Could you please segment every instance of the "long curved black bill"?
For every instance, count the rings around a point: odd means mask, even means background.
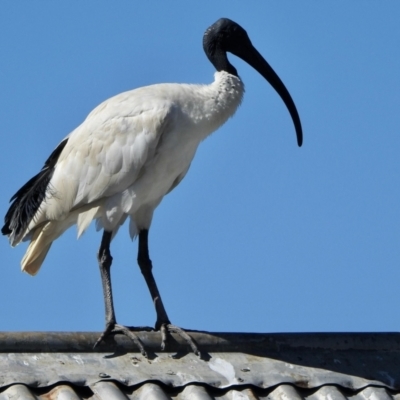
[[[280,96],[284,102],[292,118],[295,127],[297,138],[298,146],[301,146],[303,142],[302,128],[299,115],[297,109],[291,96],[287,89],[279,77],[268,63],[256,49],[251,44],[251,47],[247,47],[241,54],[235,52],[237,56],[241,58],[245,61],[261,74],[271,85]]]

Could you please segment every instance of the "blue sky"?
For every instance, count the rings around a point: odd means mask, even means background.
[[[292,120],[279,96],[251,67],[233,56],[229,57],[246,85],[245,100],[235,116],[201,145],[190,170],[181,185],[166,197],[156,212],[150,234],[150,251],[157,281],[172,322],[183,327],[211,331],[264,332],[351,331],[399,331],[400,231],[399,191],[400,105],[400,2],[316,2],[272,1],[256,2],[175,2],[97,1],[77,2],[3,2],[0,17],[0,66],[1,174],[0,213],[5,214],[10,196],[42,167],[45,160],[61,139],[77,126],[96,105],[117,93],[149,84],[162,82],[211,83],[214,71],[202,51],[202,36],[206,28],[222,16],[233,19],[246,29],[254,45],[266,58],[287,86],[298,108],[304,131],[304,147],[297,148]],[[12,249],[4,236],[0,242],[2,258],[0,301],[2,305],[1,331],[101,331],[104,326],[104,310],[96,253],[102,236],[92,226],[78,242],[73,227],[55,242],[39,274],[33,278],[20,272],[20,262],[27,244]],[[112,245],[113,262],[112,275],[118,322],[129,325],[154,325],[155,315],[149,294],[136,264],[137,242],[132,243],[124,225]]]

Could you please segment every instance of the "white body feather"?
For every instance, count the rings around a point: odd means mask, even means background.
[[[141,88],[120,94],[102,103],[89,114],[85,121],[68,136],[68,141],[58,159],[44,200],[25,231],[13,240],[12,246],[29,237],[31,242],[22,261],[22,270],[34,275],[40,267],[53,241],[72,225],[77,224],[78,238],[93,220],[97,219],[97,227],[116,233],[121,224],[130,216],[130,234],[132,238],[142,229],[149,229],[153,212],[164,196],[182,180],[189,168],[199,143],[234,114],[242,99],[244,91],[241,79],[222,71],[215,74],[215,81],[209,85],[161,84]]]

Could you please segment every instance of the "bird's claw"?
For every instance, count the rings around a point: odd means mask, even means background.
[[[115,326],[115,324],[107,324],[105,329],[98,339],[97,340],[94,345],[93,348],[94,349],[108,336],[111,334]]]
[[[190,347],[192,351],[195,355],[200,356],[201,354],[197,346],[191,336],[183,329],[179,327],[169,323],[164,323],[159,326],[161,337],[161,350],[164,351],[168,340],[168,336],[172,333],[179,335]],[[122,334],[126,336],[133,341],[138,348],[140,352],[144,357],[148,358],[147,352],[146,352],[143,344],[139,337],[133,331],[126,327],[122,325],[116,324],[107,324],[105,329],[96,342],[93,348],[96,348],[105,338],[111,334]]]
[[[168,334],[175,333],[179,335],[190,347],[195,355],[200,356],[200,351],[199,351],[197,346],[194,341],[189,334],[188,334],[181,328],[169,323],[165,323],[160,326],[161,340],[161,348],[162,352],[165,349],[166,343],[168,339]]]
[[[116,324],[109,324],[96,342],[94,346],[95,349],[105,338],[111,334],[123,334],[133,341],[137,347],[138,347],[140,352],[144,357],[148,358],[147,352],[145,351],[144,346],[140,339],[136,334],[126,327],[122,325]]]

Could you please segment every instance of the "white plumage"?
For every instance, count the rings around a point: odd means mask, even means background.
[[[128,216],[130,217],[130,234],[132,238],[142,229],[150,227],[153,212],[164,196],[178,184],[186,174],[200,142],[232,116],[241,102],[244,90],[243,85],[239,78],[223,71],[215,73],[215,81],[210,85],[194,85],[162,84],[145,87],[120,94],[105,101],[92,111],[83,123],[68,136],[68,141],[56,162],[46,198],[25,231],[11,242],[14,247],[29,234],[35,232],[22,263],[22,269],[31,274],[36,274],[52,242],[73,224],[77,224],[79,237],[87,228],[93,219],[97,219],[97,227],[115,233]]]

